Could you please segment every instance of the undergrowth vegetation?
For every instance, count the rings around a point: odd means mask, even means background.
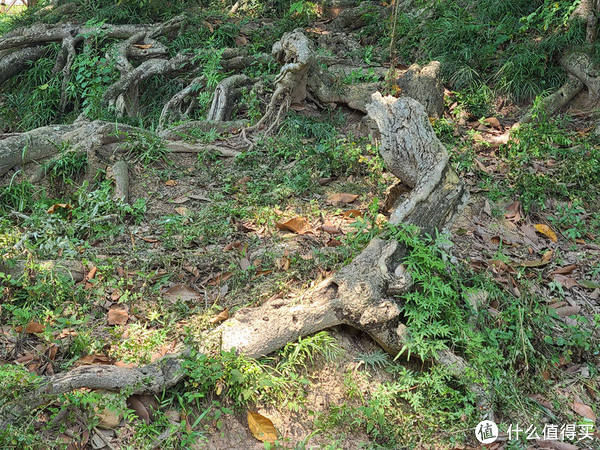
[[[551,304],[567,303],[566,287],[538,266],[517,265],[503,236],[498,237],[492,260],[511,269],[503,284],[490,266],[480,271],[467,256],[460,260],[453,254],[453,240],[468,233],[421,235],[416,228],[387,224],[387,198],[396,179],[385,170],[377,141],[363,132],[355,113],[334,104],[292,108],[272,135],[259,137],[251,148],[227,159],[207,147],[189,155],[171,153],[158,130],[163,104],[197,77],[192,97],[198,108],[173,125],[206,118],[216,86],[229,75],[222,67],[225,48],[244,47],[249,54],[267,53],[284,32],[314,25],[325,5],[306,1],[278,0],[240,2],[236,13],[233,2],[168,0],[71,0],[70,20],[86,24],[92,29],[73,61],[65,94],[61,100],[62,73],[53,69],[61,46],[53,44],[31,67],[1,85],[0,131],[10,134],[84,118],[139,126],[120,146],[132,181],[132,203],[116,200],[114,182],[106,164],[86,174],[90,155],[65,142],[57,156],[40,166],[44,181],[35,185],[19,167],[0,188],[0,360],[30,359],[0,366],[0,408],[30,397],[46,375],[71,370],[86,361],[143,365],[185,345],[195,349],[202,345],[203,334],[240,309],[273,300],[295,298],[346,265],[375,238],[399,241],[407,250],[401,264],[411,274],[412,290],[396,299],[407,331],[405,348],[397,355],[386,354],[363,335],[338,328],[309,335],[257,360],[232,352],[202,353],[193,349],[185,358],[183,381],[153,397],[152,420],[140,420],[126,390],[117,394],[79,390],[35,407],[32,414],[0,431],[0,448],[66,447],[67,423],[78,423],[80,433],[96,433],[103,411],[110,410],[129,425],[122,444],[128,448],[191,448],[230,431],[231,419],[257,409],[283,412],[311,430],[301,443],[284,438],[268,448],[344,448],[357,442],[370,448],[444,448],[474,444],[472,429],[480,419],[473,382],[489,392],[504,432],[507,423],[590,422],[574,415],[564,385],[575,384],[563,368],[576,366],[591,397],[600,395],[597,384],[600,315],[570,315],[566,321]],[[415,1],[417,10],[399,12],[395,25],[373,5],[363,1],[363,25],[354,35],[361,45],[356,54],[366,67],[348,72],[339,84],[350,86],[379,79],[371,65],[441,60],[447,86],[453,89],[448,115],[431,121],[458,174],[482,197],[492,218],[506,219],[502,203],[518,202],[523,215],[552,226],[568,243],[563,248],[547,243],[522,250],[552,256],[557,267],[575,265],[565,250],[579,244],[593,250],[600,241],[600,139],[592,128],[582,131],[577,116],[548,117],[540,107],[540,97],[565,81],[558,59],[568,48],[585,47],[583,25],[569,19],[577,1]],[[160,22],[183,14],[186,26],[169,38],[161,37],[170,58],[180,53],[194,55],[195,72],[153,77],[140,83],[140,110],[136,117],[119,117],[102,102],[108,87],[121,76],[111,57],[117,41],[107,38],[101,25]],[[534,101],[532,121],[510,131],[510,140],[496,148],[477,138],[485,117],[497,116],[498,95],[517,102]],[[232,117],[256,123],[265,110],[264,99],[280,68],[270,57],[242,69],[244,74],[262,83],[241,92]],[[41,21],[56,23],[61,15],[40,13],[47,1],[19,16],[0,19],[0,34]],[[191,127],[182,136],[189,145],[228,142],[229,133]],[[471,367],[461,379],[434,360],[444,350],[461,355]],[[600,264],[591,257],[580,264],[589,289],[600,289]],[[50,264],[62,260],[80,260],[87,271],[81,282]],[[302,216],[311,231],[282,234],[282,222]],[[127,311],[126,324],[110,323],[106,315],[114,305]],[[351,202],[331,202],[330,195],[350,192]],[[393,29],[398,60],[389,61]],[[537,394],[547,395],[552,411],[538,401]],[[465,111],[473,122],[458,126]],[[333,394],[317,392],[334,384]],[[187,296],[172,294],[184,285]],[[510,448],[526,448],[524,439]],[[483,163],[492,159],[494,170]]]

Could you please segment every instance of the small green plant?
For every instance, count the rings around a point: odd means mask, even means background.
[[[168,161],[168,151],[164,143],[163,139],[149,131],[147,132],[137,132],[128,134],[124,145],[127,156],[135,162],[138,162],[147,165],[160,161]]]
[[[68,146],[64,146],[60,156],[44,166],[44,170],[49,178],[53,182],[58,182],[62,187],[72,183],[82,175],[87,167],[87,153],[85,152],[69,150]]]

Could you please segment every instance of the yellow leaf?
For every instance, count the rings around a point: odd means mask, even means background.
[[[59,209],[71,209],[71,205],[69,204],[62,203],[58,203],[53,205],[47,210],[47,211],[48,214],[52,214],[56,212]]]
[[[534,226],[536,230],[537,231],[542,234],[549,238],[552,242],[557,242],[557,236],[555,232],[548,226],[544,224],[535,224]]]
[[[248,421],[248,425],[250,430],[254,437],[263,442],[268,442],[272,444],[276,441],[277,437],[277,432],[271,420],[267,418],[256,412],[248,411],[247,417]]]

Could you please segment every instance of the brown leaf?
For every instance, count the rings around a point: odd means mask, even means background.
[[[352,209],[350,210],[345,211],[341,214],[345,217],[350,218],[355,218],[362,217],[362,213],[360,210]]]
[[[345,193],[336,193],[328,196],[327,203],[333,205],[346,204],[354,202],[359,196],[355,194]]]
[[[541,259],[534,260],[530,261],[524,261],[519,264],[520,266],[527,267],[539,267],[547,265],[551,260],[553,254],[552,250],[547,250],[549,251],[545,252]]]
[[[559,274],[563,274],[564,275],[572,273],[577,267],[577,265],[575,264],[571,264],[569,265],[554,269],[551,273],[551,275]]]
[[[303,234],[310,230],[310,225],[306,218],[300,217],[296,217],[291,219],[284,222],[280,222],[276,223],[276,227],[281,230],[291,231],[291,232],[299,234]]]
[[[154,238],[146,237],[141,237],[142,240],[149,243],[154,243],[159,242],[159,240]]]
[[[152,44],[133,44],[134,47],[141,49],[148,49],[152,47],[154,45]]]
[[[340,229],[327,220],[321,227],[322,230],[330,234],[338,234],[340,233]]]
[[[45,330],[45,326],[39,323],[34,321],[30,321],[26,326],[25,329],[25,333],[32,334],[41,333]]]
[[[85,280],[89,281],[90,280],[94,278],[97,272],[97,268],[96,266],[92,266],[92,267],[87,274],[85,278]]]
[[[128,309],[125,305],[117,304],[113,304],[110,308],[107,314],[107,320],[109,325],[125,325],[129,318]]]
[[[147,424],[151,423],[150,422],[150,413],[142,402],[135,396],[130,396],[127,400],[127,404],[128,408],[134,410],[137,416],[141,419]]]
[[[187,216],[189,211],[188,208],[184,207],[176,207],[175,210],[177,213],[183,216]]]
[[[209,285],[213,286],[218,285],[226,281],[232,277],[234,273],[228,272],[224,272],[220,274],[213,278],[208,281],[208,285]]]
[[[580,310],[581,309],[577,306],[564,306],[560,307],[555,309],[555,310],[558,316],[561,317],[565,317],[578,314]]]
[[[519,221],[521,218],[521,205],[519,201],[515,201],[507,207],[505,215],[505,218],[515,223]]]
[[[542,234],[548,238],[553,242],[557,242],[557,236],[555,232],[547,225],[543,224],[535,224],[534,226],[537,232],[538,232]]]
[[[554,274],[552,277],[553,280],[561,284],[564,288],[571,289],[572,287],[579,286],[578,282],[574,279],[561,274]]]
[[[195,290],[190,287],[182,284],[178,284],[171,287],[164,292],[163,296],[168,300],[175,303],[179,300],[183,302],[193,301],[196,300],[200,300],[201,296]]]
[[[256,412],[248,411],[247,417],[249,429],[255,438],[263,442],[268,442],[272,444],[277,440],[277,432],[271,420],[267,418]]]
[[[214,28],[212,24],[209,22],[203,19],[202,24],[208,28],[211,33],[215,32],[214,31]]]
[[[113,364],[118,367],[129,368],[134,368],[138,366],[134,363],[129,363],[122,361],[117,361]]]
[[[219,323],[224,321],[228,319],[229,317],[229,312],[228,308],[226,308],[218,314],[212,318],[210,319],[210,323],[213,324]]]
[[[70,204],[62,203],[58,203],[53,205],[47,210],[48,215],[49,214],[52,214],[56,212],[59,209],[71,209],[71,205]]]
[[[176,184],[178,184],[176,180],[169,179],[165,183],[164,182],[165,186],[173,187],[178,185]]]
[[[589,419],[594,422],[596,421],[596,416],[593,411],[592,408],[580,402],[574,401],[571,407],[577,414],[578,414]]]

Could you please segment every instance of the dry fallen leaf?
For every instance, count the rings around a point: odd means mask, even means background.
[[[538,232],[549,238],[552,242],[557,242],[557,236],[555,232],[547,225],[543,224],[535,224],[534,226],[537,232]]]
[[[268,442],[272,444],[277,440],[277,432],[271,420],[267,418],[256,412],[248,411],[247,417],[248,423],[249,428],[254,437],[263,442]]]
[[[108,356],[100,354],[94,354],[92,355],[87,355],[82,357],[75,362],[77,366],[81,365],[104,364],[112,364],[112,360]]]
[[[596,416],[593,411],[592,408],[580,402],[574,401],[571,407],[574,411],[580,415],[589,419],[594,422],[596,421]]]
[[[133,44],[134,47],[141,49],[148,49],[152,47],[154,45],[152,44]]]
[[[173,187],[177,185],[178,184],[176,180],[174,180],[170,179],[165,182],[165,186]]]
[[[174,210],[179,214],[183,216],[187,216],[189,211],[188,208],[184,207],[178,207]]]
[[[213,324],[219,323],[224,321],[228,319],[229,317],[229,312],[228,308],[226,308],[218,314],[212,318],[210,319],[210,323]]]
[[[128,309],[126,306],[120,304],[116,304],[111,306],[107,314],[107,320],[109,325],[122,325],[126,324],[129,318]]]
[[[26,326],[25,329],[25,333],[32,334],[40,333],[44,331],[45,330],[45,326],[39,323],[34,321],[30,321]]]
[[[355,194],[345,193],[338,193],[329,195],[327,199],[327,203],[334,205],[353,203],[359,196]]]
[[[552,277],[553,280],[561,284],[564,288],[571,289],[571,288],[579,285],[577,281],[573,278],[560,274],[554,274]]]
[[[521,205],[519,201],[515,201],[507,207],[505,215],[505,218],[512,222],[516,223],[517,222],[521,219]]]
[[[564,275],[572,273],[577,267],[577,265],[575,264],[571,264],[569,265],[554,269],[551,273],[551,275],[559,274],[563,274]]]
[[[92,267],[89,271],[85,277],[85,280],[88,281],[94,278],[97,272],[97,268],[96,266],[92,266]]]
[[[321,227],[322,230],[330,234],[338,234],[340,233],[340,229],[336,226],[331,223],[332,222],[326,221]]]
[[[127,400],[127,405],[130,409],[134,410],[137,416],[141,419],[147,424],[151,423],[150,422],[150,413],[146,407],[138,397],[134,395],[135,396],[130,396]]]
[[[283,230],[290,231],[299,234],[303,234],[310,230],[310,225],[306,218],[300,217],[296,217],[291,219],[284,222],[278,222],[276,225],[278,229]]]
[[[70,204],[62,203],[58,203],[53,205],[47,210],[48,215],[49,214],[52,214],[56,212],[59,209],[71,209],[71,205]]]
[[[163,294],[164,298],[174,303],[178,301],[186,302],[194,300],[200,300],[201,296],[192,288],[182,284],[178,284],[173,286],[167,290]]]
[[[342,215],[345,217],[349,218],[353,218],[362,217],[362,213],[360,210],[352,209],[350,210],[344,211]]]

